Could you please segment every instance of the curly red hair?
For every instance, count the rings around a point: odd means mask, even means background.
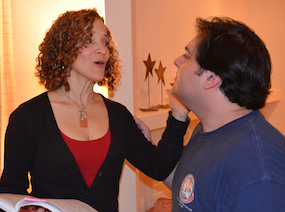
[[[70,76],[71,65],[76,59],[80,49],[87,44],[88,39],[92,38],[92,32],[91,32],[95,19],[100,19],[104,22],[103,18],[98,13],[96,9],[93,9],[87,9],[76,11],[68,11],[57,18],[54,22],[52,26],[47,32],[43,42],[40,44],[39,48],[40,52],[37,58],[36,75],[39,79],[40,84],[44,85],[46,89],[50,91],[55,90],[61,86],[65,86],[65,91],[71,90],[66,78]],[[120,77],[120,72],[121,66],[118,57],[118,53],[109,30],[107,27],[107,35],[110,42],[108,46],[110,53],[110,57],[106,64],[105,75],[102,81],[98,82],[99,85],[107,85],[110,92],[113,91]]]

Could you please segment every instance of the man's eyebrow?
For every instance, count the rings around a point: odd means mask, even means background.
[[[188,47],[186,45],[185,50],[186,51],[190,54],[191,54],[191,53]]]

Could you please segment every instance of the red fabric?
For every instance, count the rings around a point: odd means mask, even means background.
[[[87,185],[90,188],[97,174],[107,155],[110,145],[111,136],[110,133],[110,128],[109,128],[107,133],[102,138],[90,141],[78,141],[70,138],[61,132],[63,138],[68,147],[72,153],[83,176]]]

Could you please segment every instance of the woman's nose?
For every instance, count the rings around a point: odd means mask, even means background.
[[[109,51],[108,47],[103,44],[104,43],[99,43],[96,49],[96,51],[97,53],[105,55],[107,52],[108,51]]]

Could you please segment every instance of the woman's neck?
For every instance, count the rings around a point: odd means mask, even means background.
[[[63,86],[60,88],[59,88],[64,96],[71,100],[72,101],[77,104],[82,108],[86,107],[87,103],[88,105],[93,98],[94,100],[94,93],[93,89],[94,83],[89,82],[82,85],[81,86],[77,84],[75,85],[69,84],[70,86],[70,91],[65,91],[65,87]]]

